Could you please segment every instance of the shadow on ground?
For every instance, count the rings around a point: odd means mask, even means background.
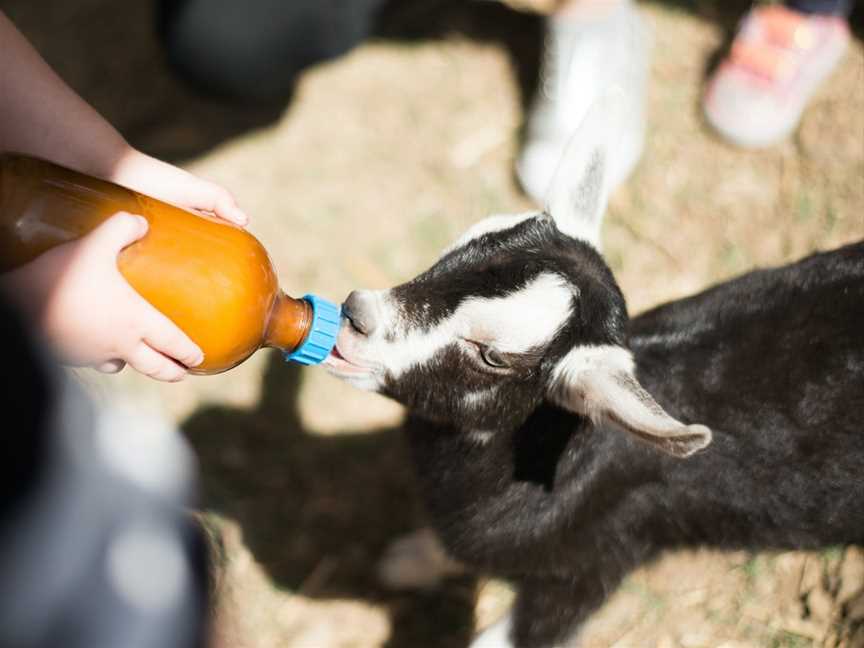
[[[88,101],[134,145],[162,159],[176,161],[202,155],[222,143],[244,133],[273,124],[280,118],[285,108],[285,102],[266,105],[240,106],[210,101],[198,95],[171,74],[155,36],[156,1],[116,2],[109,0],[0,0],[0,10],[4,11],[61,77]]]
[[[6,13],[56,71],[112,123],[135,146],[155,156],[175,162],[200,156],[221,144],[250,131],[265,128],[277,122],[290,107],[291,97],[256,103],[224,101],[201,95],[173,74],[156,36],[156,0],[122,3],[107,0],[0,0],[0,9]],[[539,17],[515,12],[498,3],[455,0],[399,0],[386,3],[378,17],[374,37],[389,40],[420,40],[458,35],[477,40],[501,42],[509,51],[526,101],[535,86],[542,39],[542,22]]]
[[[393,628],[388,648],[460,648],[466,644],[473,627],[474,582],[469,579],[456,580],[431,594],[395,595],[382,590],[375,582],[375,563],[391,539],[422,525],[410,469],[397,428],[324,436],[311,434],[303,429],[295,408],[302,370],[286,364],[275,353],[264,375],[263,394],[257,407],[249,411],[216,406],[201,409],[182,425],[200,460],[203,507],[238,521],[249,549],[278,587],[314,598],[358,599],[387,607]]]
[[[214,100],[200,95],[175,77],[171,72],[155,36],[155,2],[116,3],[109,0],[83,0],[73,3],[60,0],[0,0],[0,10],[6,12],[62,77],[114,124],[134,145],[158,157],[174,161],[200,156],[234,137],[272,125],[290,108],[291,98],[249,105]],[[537,85],[542,49],[543,22],[540,16],[517,12],[495,2],[467,2],[463,0],[389,0],[379,13],[374,38],[407,42],[452,37],[499,43],[506,49],[519,84],[523,105],[528,105]],[[731,38],[735,24],[750,3],[743,0],[654,0],[720,23]],[[708,65],[709,70],[716,64],[722,49]],[[864,8],[858,7],[859,18]]]

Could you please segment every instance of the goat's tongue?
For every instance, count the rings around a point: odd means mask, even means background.
[[[321,364],[326,365],[330,365],[347,362],[344,357],[339,351],[335,344],[330,353]]]

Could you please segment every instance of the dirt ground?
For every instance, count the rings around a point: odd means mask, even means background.
[[[224,106],[197,97],[169,75],[152,35],[150,1],[0,0],[0,4],[70,84],[101,110],[136,146],[226,184],[252,216],[251,230],[268,246],[287,292],[315,292],[339,300],[355,287],[382,288],[403,281],[429,265],[446,243],[471,223],[492,212],[520,211],[532,205],[518,190],[512,172],[526,100],[535,80],[542,33],[539,20],[487,2],[403,0],[387,9],[377,36],[348,55],[306,72],[289,103],[251,107]],[[125,391],[174,419],[200,455],[203,520],[216,545],[219,632],[225,648],[463,648],[473,632],[503,614],[513,595],[504,582],[457,578],[436,591],[414,594],[388,593],[375,583],[375,562],[391,538],[424,524],[398,430],[401,410],[382,398],[353,390],[317,370],[288,367],[273,354],[263,352],[228,374],[157,386],[128,373],[108,380],[83,373],[98,398]],[[657,0],[640,5],[655,32],[646,153],[633,178],[615,195],[604,227],[605,251],[634,313],[758,266],[775,265],[864,236],[864,47],[858,37],[839,70],[818,94],[793,140],[767,151],[742,153],[707,133],[697,107],[705,76],[745,3],[702,0],[667,2]],[[864,550],[838,547],[819,553],[727,554],[705,551],[674,554],[632,575],[590,624],[583,637],[586,647],[729,648],[863,647],[864,634]]]

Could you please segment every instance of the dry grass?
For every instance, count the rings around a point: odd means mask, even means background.
[[[64,76],[139,145],[230,186],[253,217],[252,230],[270,250],[287,291],[315,291],[338,300],[354,287],[389,287],[419,272],[463,227],[493,211],[518,211],[531,205],[517,190],[511,173],[522,117],[523,95],[514,70],[530,72],[539,45],[536,19],[516,15],[488,3],[404,3],[390,14],[384,36],[305,75],[288,107],[231,108],[195,98],[167,75],[148,30],[149,4],[89,0],[71,3],[10,0],[3,5]],[[201,457],[203,500],[209,527],[222,539],[220,627],[224,646],[235,648],[330,647],[455,648],[465,645],[476,621],[481,626],[503,612],[511,597],[503,583],[476,584],[471,578],[455,581],[436,593],[393,596],[374,584],[374,561],[390,538],[423,523],[397,430],[401,410],[382,398],[352,390],[314,369],[299,371],[261,353],[229,374],[160,387],[128,374],[108,382],[87,377],[97,391],[129,390],[154,399],[184,428]],[[656,43],[650,94],[650,133],[646,154],[634,177],[614,198],[605,227],[605,250],[634,312],[757,266],[777,264],[863,237],[864,231],[864,48],[857,40],[841,68],[815,99],[796,138],[770,151],[751,153],[730,148],[707,133],[696,107],[706,71],[736,14],[720,2],[645,3],[644,10],[655,27]],[[848,617],[864,618],[864,604],[851,601],[864,582],[861,550],[819,554],[733,555],[704,552],[677,554],[634,574],[591,623],[585,646],[734,647],[857,646]]]

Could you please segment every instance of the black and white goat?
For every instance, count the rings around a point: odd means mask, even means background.
[[[431,522],[448,555],[473,569],[511,579],[519,591],[512,615],[479,637],[474,646],[537,648],[572,644],[582,623],[631,570],[668,549],[701,545],[722,548],[812,548],[836,544],[864,544],[864,243],[852,245],[780,268],[757,271],[628,320],[625,301],[596,244],[608,193],[604,178],[610,121],[602,104],[590,112],[556,178],[547,212],[489,218],[470,229],[433,267],[407,283],[386,291],[354,291],[344,304],[347,319],[328,365],[331,372],[362,388],[387,394],[408,407],[406,429]]]

